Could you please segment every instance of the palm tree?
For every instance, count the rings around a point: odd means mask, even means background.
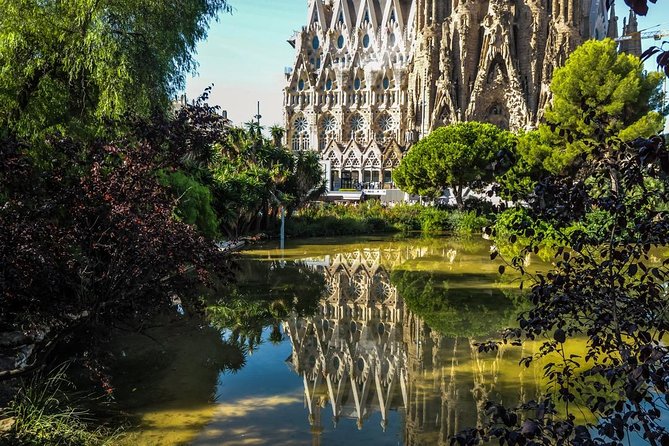
[[[270,127],[270,133],[274,143],[275,147],[281,147],[282,145],[282,141],[285,134],[285,129],[282,127],[278,125],[273,125],[275,126]]]

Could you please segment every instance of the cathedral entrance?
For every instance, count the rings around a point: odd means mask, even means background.
[[[337,191],[342,187],[341,184],[340,174],[339,171],[334,170],[336,171],[332,171],[331,183],[330,188],[331,191]]]
[[[379,177],[380,179],[380,172],[377,170],[365,170],[363,173],[363,188],[368,189],[380,189]]]
[[[360,185],[359,180],[360,182],[360,173],[357,171],[352,171],[342,170],[341,187],[343,189],[358,189]]]

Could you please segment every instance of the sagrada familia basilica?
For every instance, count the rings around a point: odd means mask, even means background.
[[[489,122],[504,128],[515,130],[535,127],[549,99],[549,86],[554,69],[563,64],[570,53],[585,40],[617,36],[617,26],[611,0],[308,0],[308,24],[288,41],[297,50],[294,65],[287,73],[284,100],[287,144],[295,150],[317,150],[321,156],[330,193],[341,190],[363,189],[369,194],[385,195],[385,190],[392,189],[392,171],[412,144],[435,128],[452,123],[473,120]],[[630,31],[637,21],[631,15],[627,26]]]

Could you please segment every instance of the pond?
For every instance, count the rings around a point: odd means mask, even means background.
[[[248,445],[257,444],[290,445],[310,444],[345,445],[426,445],[449,444],[449,436],[463,429],[476,426],[484,416],[483,404],[491,399],[510,404],[535,398],[542,385],[541,367],[519,368],[518,359],[531,353],[534,346],[506,347],[495,353],[480,354],[473,343],[493,337],[500,329],[513,324],[520,307],[515,278],[498,274],[498,263],[489,260],[490,243],[479,239],[338,239],[289,241],[284,251],[271,244],[245,251],[240,258],[236,284],[229,286],[226,305],[210,308],[208,321],[175,314],[171,324],[148,329],[147,336],[129,335],[122,340],[116,394],[117,404],[138,420],[138,427],[128,439],[128,444],[151,445]]]

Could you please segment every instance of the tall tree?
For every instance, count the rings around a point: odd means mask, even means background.
[[[394,180],[401,189],[411,193],[436,197],[447,187],[453,188],[458,206],[463,207],[463,189],[468,186],[474,187],[492,181],[492,164],[500,150],[507,151],[513,147],[514,139],[512,134],[491,124],[472,122],[466,122],[437,129],[416,144],[403,159],[399,167],[393,173]]]
[[[557,173],[570,166],[579,155],[590,150],[585,142],[614,137],[629,140],[639,137],[649,137],[662,130],[664,123],[661,86],[663,75],[656,72],[646,73],[640,60],[635,56],[618,53],[616,43],[610,39],[602,41],[591,40],[578,47],[569,57],[564,67],[556,70],[551,85],[553,100],[545,112],[546,126],[541,127],[542,139],[550,145],[560,146],[563,150],[553,150],[543,164],[550,172]]]
[[[196,43],[205,37],[209,23],[221,10],[229,8],[226,0],[76,0],[70,1],[0,0],[0,135],[9,133],[21,137],[39,138],[44,132],[54,130],[73,135],[91,135],[100,131],[103,118],[118,118],[128,112],[147,114],[156,107],[164,109],[175,94],[184,86],[185,74],[196,67],[193,55]]]

